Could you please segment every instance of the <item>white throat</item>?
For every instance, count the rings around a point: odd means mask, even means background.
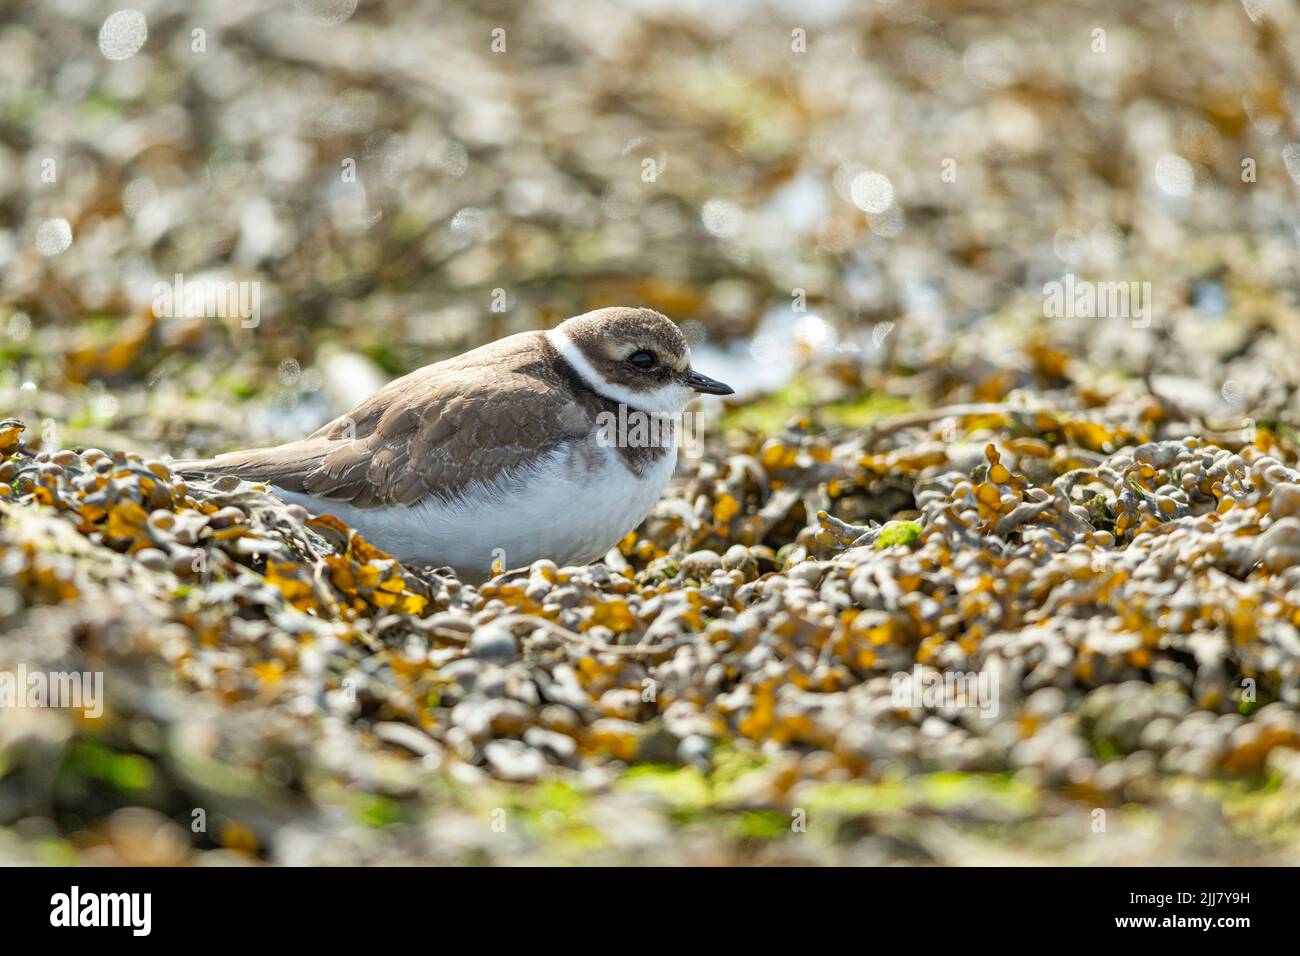
[[[607,399],[647,412],[675,415],[683,411],[688,403],[695,397],[693,391],[685,385],[669,384],[650,391],[636,391],[606,380],[591,364],[579,348],[564,331],[557,328],[545,332],[549,341],[589,387]]]

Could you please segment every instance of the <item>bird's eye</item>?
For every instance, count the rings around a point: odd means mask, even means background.
[[[649,351],[642,351],[634,352],[627,360],[634,366],[640,369],[648,369],[654,366],[657,360],[655,354]]]

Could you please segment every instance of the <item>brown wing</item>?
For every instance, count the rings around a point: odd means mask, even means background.
[[[524,467],[547,453],[558,439],[579,439],[591,433],[590,413],[575,401],[567,380],[555,372],[548,344],[540,333],[523,333],[420,370],[394,382],[304,440],[270,448],[231,453],[207,461],[178,463],[179,469],[232,475],[363,507],[411,503],[432,494],[451,498],[475,481],[490,481],[503,470]]]

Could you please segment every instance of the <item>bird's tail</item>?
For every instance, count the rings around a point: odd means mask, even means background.
[[[233,452],[206,459],[182,459],[171,462],[170,467],[178,473],[211,476],[231,475],[245,480],[272,484],[289,491],[304,491],[308,476],[320,467],[331,443],[320,439],[308,439],[274,447]]]

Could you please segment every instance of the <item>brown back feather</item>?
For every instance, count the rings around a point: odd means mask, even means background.
[[[491,482],[504,470],[517,472],[547,454],[559,440],[580,441],[593,433],[596,413],[618,407],[589,389],[560,358],[542,332],[527,332],[494,342],[460,356],[420,369],[391,383],[305,439],[270,448],[229,453],[209,460],[176,463],[177,469],[231,475],[362,507],[413,503],[431,494],[452,499],[476,482]],[[632,467],[665,449],[621,449]]]

